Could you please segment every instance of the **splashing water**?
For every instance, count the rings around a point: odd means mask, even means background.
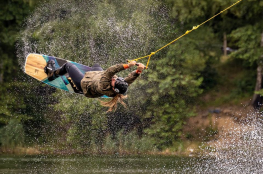
[[[21,32],[21,36],[20,41],[17,45],[17,53],[20,65],[24,65],[25,58],[28,53],[39,53],[62,58],[74,61],[88,65],[95,62],[104,65],[110,65],[122,62],[123,64],[126,60],[146,55],[155,45],[158,39],[158,33],[162,34],[167,26],[165,16],[165,11],[164,7],[158,7],[157,2],[153,0],[142,1],[128,0],[105,2],[101,2],[92,0],[82,1],[66,0],[64,1],[60,0],[44,4],[36,10],[27,20],[25,24],[25,30]],[[118,4],[122,4],[121,8]]]
[[[197,173],[236,173],[240,174],[242,173],[246,174],[251,173],[258,173],[258,174],[263,172],[263,140],[262,142],[263,136],[263,114],[253,113],[243,120],[241,124],[238,124],[234,127],[229,130],[225,133],[220,135],[217,140],[212,147],[205,148],[205,155],[202,156],[198,164],[194,164],[194,171]]]

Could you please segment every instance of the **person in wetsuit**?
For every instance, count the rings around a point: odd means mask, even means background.
[[[48,77],[49,82],[50,81],[54,80],[58,77],[63,75],[68,74],[74,84],[76,89],[82,93],[89,98],[97,98],[105,95],[113,98],[109,102],[105,102],[101,101],[102,106],[110,107],[108,111],[112,111],[112,110],[117,108],[117,103],[119,102],[125,106],[123,99],[127,97],[126,94],[129,85],[133,83],[137,78],[141,74],[145,67],[144,65],[140,63],[136,64],[136,62],[132,61],[127,64],[117,64],[112,66],[105,70],[104,70],[96,63],[91,69],[91,71],[87,71],[84,75],[72,62],[68,62],[63,65],[59,68],[55,69],[55,60],[49,60],[44,70]],[[126,78],[119,77],[115,74],[123,70],[133,67],[134,65],[138,65],[137,70],[130,73]]]

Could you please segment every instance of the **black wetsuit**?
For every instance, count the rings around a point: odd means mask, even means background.
[[[81,83],[82,78],[83,80],[84,75],[73,63],[69,62],[66,63],[59,68],[59,72],[58,75],[62,75],[61,76],[66,74],[67,73],[68,73],[70,78],[71,78],[78,89],[82,92]],[[103,70],[100,66],[99,64],[95,64],[91,67],[91,71],[103,71]]]

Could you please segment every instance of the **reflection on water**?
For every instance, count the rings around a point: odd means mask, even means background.
[[[45,156],[29,157],[13,157],[8,156],[4,157],[0,157],[0,173],[57,173],[70,173],[70,174],[74,173],[78,174],[83,173],[141,173],[187,173],[195,173],[191,171],[191,166],[194,161],[198,161],[198,159],[190,158],[183,158],[167,156],[147,156],[125,157],[104,156],[96,157],[85,157],[81,156],[77,157],[49,157]]]

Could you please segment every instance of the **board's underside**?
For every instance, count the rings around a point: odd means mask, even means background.
[[[63,59],[50,56],[43,55],[37,54],[29,54],[26,59],[25,68],[25,73],[36,79],[54,87],[65,90],[70,92],[74,92],[73,88],[72,87],[67,78],[68,78],[67,74],[63,76],[61,76],[56,79],[52,81],[50,81],[47,79],[47,75],[44,71],[44,68],[49,60],[54,60],[55,62],[56,68],[58,68],[64,64],[64,63],[69,62],[69,61]],[[86,71],[90,71],[90,67],[73,62],[70,61],[71,63],[75,64],[77,68],[79,68],[82,73],[83,71],[83,75]]]

